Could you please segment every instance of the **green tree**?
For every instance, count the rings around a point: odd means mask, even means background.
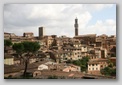
[[[81,62],[81,71],[84,72],[82,71],[87,71],[88,65],[89,57],[83,57],[80,62]]]
[[[12,48],[15,50],[18,55],[22,57],[22,53],[24,52],[24,47],[23,43],[15,43]]]
[[[109,61],[108,59],[108,67],[112,68],[116,67],[116,62],[112,62],[108,57]]]
[[[5,52],[6,48],[11,46],[12,44],[11,40],[4,40],[4,50]]]
[[[38,42],[31,42],[28,41],[20,43],[15,43],[13,46],[13,48],[21,59],[23,59],[24,64],[25,66],[24,70],[23,77],[26,77],[27,70],[29,62],[29,60],[30,58],[35,56],[36,52],[39,50],[40,46]]]
[[[88,66],[87,62],[89,61],[89,57],[84,57],[81,59],[72,61],[73,64],[81,67],[81,71],[84,72],[82,71],[87,71]]]
[[[11,40],[4,40],[4,46],[8,46],[8,47],[12,45],[12,44]]]
[[[114,68],[115,69],[108,67],[106,67],[100,70],[101,74],[108,76],[116,76],[116,69]]]
[[[15,50],[18,55],[18,56],[20,59],[20,63],[23,64],[24,58],[22,55],[24,54],[24,47],[23,43],[15,43],[12,48],[14,49],[12,50]]]

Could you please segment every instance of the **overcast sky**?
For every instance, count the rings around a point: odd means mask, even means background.
[[[45,34],[48,35],[52,35],[54,34],[59,36],[64,35],[71,37],[73,37],[75,33],[74,30],[74,25],[75,21],[74,21],[76,17],[78,18],[79,30],[79,35],[86,34],[95,34],[99,35],[103,34],[112,35],[116,35],[116,5],[114,4],[5,4],[4,7],[4,32],[14,33],[17,35],[23,35],[24,32],[33,32],[34,34],[34,36],[38,36],[38,27],[39,27],[43,26],[45,29]]]

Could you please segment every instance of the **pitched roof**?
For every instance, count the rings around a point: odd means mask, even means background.
[[[79,37],[96,37],[96,34],[87,34],[85,35],[81,35],[75,36],[76,38]]]
[[[101,59],[95,59],[88,62],[88,64],[96,64],[102,62],[107,62],[108,60],[109,59],[105,59],[99,58]]]

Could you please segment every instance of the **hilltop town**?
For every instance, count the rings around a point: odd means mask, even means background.
[[[9,46],[5,46],[5,43],[4,46],[4,78],[20,78],[20,75],[23,73],[25,64],[22,62],[20,57],[18,57],[17,53],[12,47],[15,43],[19,43],[27,41],[30,42],[38,42],[40,46],[39,50],[37,51],[36,55],[35,55],[29,59],[28,65],[27,72],[29,76],[28,78],[34,78],[45,79],[49,78],[66,79],[73,79],[98,78],[96,79],[103,78],[116,78],[116,35],[113,35],[109,36],[105,34],[99,35],[95,34],[91,34],[79,35],[78,30],[78,20],[76,17],[74,27],[75,29],[74,34],[76,34],[72,38],[65,35],[59,37],[56,35],[48,35],[44,34],[44,30],[47,28],[41,27],[38,28],[39,34],[40,35],[36,36],[35,37],[33,32],[25,32],[24,31],[23,36],[19,36],[13,33],[4,32],[4,41],[6,40],[10,40],[13,44]],[[112,71],[111,72],[111,73],[108,72]]]

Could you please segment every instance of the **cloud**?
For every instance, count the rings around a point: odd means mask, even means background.
[[[100,11],[106,8],[110,8],[115,4],[85,4],[87,5],[82,5],[84,6],[84,10],[87,10],[92,12],[99,11]]]
[[[116,21],[115,21],[111,19],[108,19],[104,21],[100,20],[98,20],[94,25],[88,26],[87,25],[86,30],[82,31],[87,34],[88,33],[93,34],[91,33],[104,34],[109,34],[107,35],[115,34],[116,36]],[[89,31],[86,31],[87,30]]]
[[[85,31],[87,30],[85,29],[96,28],[100,26],[104,28],[109,27],[109,25],[113,25],[112,28],[113,26],[112,30],[115,31],[115,21],[113,21],[110,19],[105,22],[107,23],[103,23],[103,21],[99,22],[99,20],[97,21],[95,25],[87,26],[90,20],[91,22],[92,18],[92,12],[103,10],[103,9],[112,7],[112,4],[6,4],[4,7],[4,31],[9,32],[13,32],[18,35],[22,35],[23,32],[31,31],[32,33],[33,31],[36,36],[38,35],[38,27],[43,26],[45,27],[46,33],[48,35],[54,34],[59,35],[63,35],[74,36],[74,20],[77,16],[78,17],[78,21],[80,33],[84,32],[85,33],[89,33],[89,30]],[[95,29],[94,32],[96,32]],[[106,25],[104,26],[101,25]],[[103,31],[102,29],[101,31]]]

